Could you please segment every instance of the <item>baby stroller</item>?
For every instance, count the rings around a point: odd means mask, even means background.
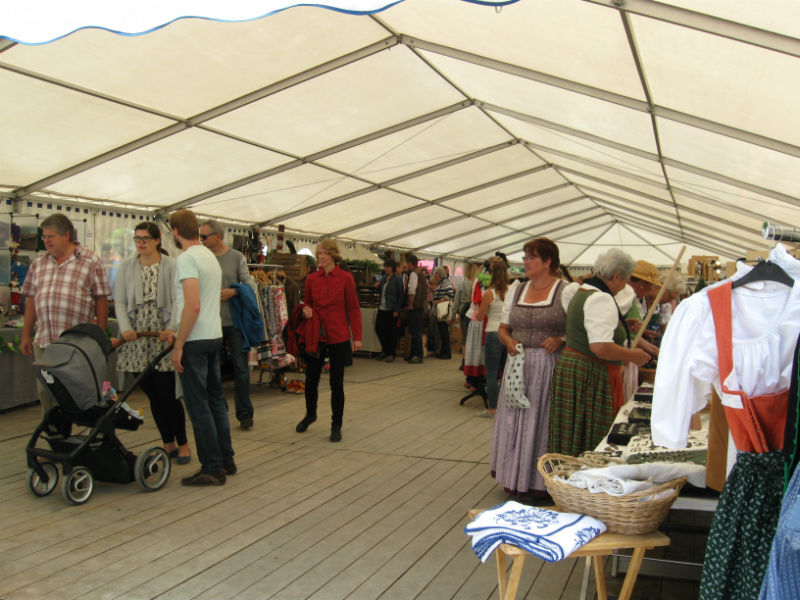
[[[156,446],[148,448],[138,456],[127,450],[115,433],[115,429],[137,430],[143,421],[138,415],[126,410],[125,401],[141,379],[141,374],[125,393],[120,393],[115,401],[104,400],[102,379],[106,369],[107,358],[116,348],[107,339],[103,330],[95,324],[80,324],[62,333],[58,340],[46,348],[40,360],[35,362],[37,377],[47,386],[57,404],[46,413],[31,437],[26,449],[28,468],[27,487],[36,496],[46,496],[55,489],[59,478],[57,464],[61,465],[63,473],[62,492],[68,502],[77,505],[87,502],[93,493],[95,480],[120,483],[136,481],[147,491],[156,491],[166,484],[171,470],[170,458],[164,448]],[[149,364],[147,370],[152,369],[172,348],[171,344]],[[50,450],[36,447],[40,435],[49,444]],[[85,428],[73,434],[73,426]]]

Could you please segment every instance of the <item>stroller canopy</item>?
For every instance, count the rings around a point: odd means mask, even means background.
[[[81,410],[86,410],[101,403],[103,393],[102,386],[108,355],[113,351],[101,327],[93,324],[80,324],[62,333],[57,341],[45,348],[42,357],[33,364],[37,369],[37,375],[52,392],[54,380],[59,382],[69,394],[77,407]],[[61,394],[54,393],[55,401],[61,405],[64,399],[57,397]]]

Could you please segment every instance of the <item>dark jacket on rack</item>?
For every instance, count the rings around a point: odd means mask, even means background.
[[[287,326],[287,352],[296,357],[304,355],[315,355],[318,351],[321,323],[316,311],[312,311],[312,318],[306,320],[302,314],[303,308],[310,305],[300,303],[295,307],[290,316]]]
[[[259,312],[258,301],[252,288],[248,284],[234,283],[230,286],[238,292],[229,300],[231,316],[234,326],[242,332],[243,338],[242,351],[247,352],[251,346],[257,346],[265,340],[265,327],[263,319]]]

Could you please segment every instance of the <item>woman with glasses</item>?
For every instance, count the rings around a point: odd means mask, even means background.
[[[548,437],[548,416],[550,408],[550,390],[553,373],[565,342],[567,299],[566,289],[577,289],[577,284],[569,284],[559,278],[560,270],[559,250],[556,244],[547,238],[538,238],[525,243],[523,260],[527,282],[519,284],[506,294],[497,334],[499,341],[505,348],[509,357],[524,356],[521,390],[530,405],[527,409],[513,401],[516,391],[508,383],[510,374],[506,374],[499,393],[492,444],[491,463],[492,474],[508,493],[529,498],[547,498],[544,482],[536,467],[538,457],[546,452]],[[514,370],[513,362],[506,363],[506,370]]]
[[[173,313],[173,285],[176,263],[161,246],[161,232],[153,222],[141,222],[133,231],[137,254],[122,262],[114,287],[115,310],[121,336],[126,342],[119,348],[117,370],[137,374],[145,371],[148,365],[164,348],[164,343],[174,332],[179,316]],[[176,394],[175,374],[168,355],[142,378],[139,385],[148,397],[153,418],[161,436],[165,450],[181,465],[191,461],[186,432],[184,409]],[[138,337],[136,331],[161,332],[161,337]]]

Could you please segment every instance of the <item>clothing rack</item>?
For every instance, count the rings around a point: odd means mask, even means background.
[[[764,239],[779,241],[783,241],[796,243],[800,243],[800,230],[793,227],[790,228],[768,222],[764,222],[762,228],[762,235]]]

